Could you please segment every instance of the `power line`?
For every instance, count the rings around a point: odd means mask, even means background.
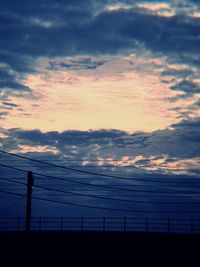
[[[200,181],[197,179],[196,181],[192,180],[188,181],[184,181],[185,179],[184,177],[184,180],[179,178],[179,180],[175,180],[173,179],[172,181],[161,179],[163,180],[157,180],[159,179],[153,180],[151,179],[153,178],[148,179],[140,178],[131,178],[119,176],[112,175],[112,178],[126,180],[135,180],[148,182],[152,182],[173,184],[180,183],[180,182],[183,184],[195,184],[200,183]],[[112,165],[68,165],[62,167],[73,168],[92,168],[97,170],[101,169],[105,169],[105,171],[109,171],[111,172],[115,171],[112,169],[117,169],[121,171],[123,170],[121,169],[136,169],[136,167],[131,165],[120,166]],[[36,168],[40,168],[40,169],[44,168],[49,169],[47,168],[52,168],[52,166],[40,165],[12,165],[13,167],[28,168],[26,167]],[[185,171],[185,169],[183,168],[179,168],[171,167],[167,166],[167,170],[171,171],[175,171],[179,172],[181,171]],[[164,166],[158,166],[161,171],[166,167]],[[102,174],[102,178],[103,177],[106,175]],[[98,174],[101,175],[101,173]],[[16,161],[11,161],[14,162]]]
[[[48,199],[39,197],[33,197],[34,199],[41,200],[54,203],[70,205],[80,207],[96,209],[106,210],[113,211],[127,212],[144,213],[161,213],[168,214],[172,213],[179,214],[199,214],[200,212],[200,211],[185,211],[181,212],[173,211],[151,211],[145,210],[147,211],[141,210],[124,209],[114,208],[103,207],[88,205],[80,204],[69,202],[53,200]]]
[[[88,205],[79,204],[75,203],[62,201],[53,200],[34,196],[33,199],[41,200],[54,203],[70,205],[79,207],[83,207],[88,208],[105,210],[127,212],[147,213],[161,213],[168,214],[172,213],[179,214],[195,214],[200,212],[198,211],[185,211],[181,212],[173,211],[151,211],[145,210],[147,211],[141,210],[124,209],[114,208],[103,207]],[[25,195],[20,194],[6,191],[2,190],[0,190],[0,192],[2,192],[8,194],[15,195],[23,197],[25,197]]]
[[[119,161],[120,162],[125,160],[115,159],[70,159],[72,160],[68,159],[49,159],[45,157],[45,161],[44,159],[45,162],[50,161],[55,161],[62,162],[60,161],[73,162],[87,161],[94,162],[99,162],[106,161],[111,162],[109,161],[113,162],[111,161],[117,162]],[[5,159],[1,160],[0,158],[0,161],[9,161],[13,162],[16,161],[20,161],[22,160],[17,160],[7,159],[3,160]],[[132,162],[132,160],[126,160],[126,161],[127,162]],[[4,152],[6,152],[5,150]],[[8,151],[7,153],[9,153]]]
[[[106,200],[120,201],[124,202],[133,203],[138,203],[155,204],[188,204],[190,205],[195,204],[200,205],[200,202],[191,202],[189,203],[185,202],[181,202],[175,201],[177,202],[159,201],[151,201],[135,200],[131,200],[119,198],[113,198],[96,195],[89,194],[77,193],[69,191],[57,189],[50,188],[48,187],[38,186],[34,185],[34,188],[38,188],[43,189],[49,191],[57,192],[67,194],[78,196],[89,197]]]
[[[96,195],[89,194],[77,193],[70,191],[63,190],[50,188],[48,187],[34,185],[34,188],[38,188],[47,190],[61,193],[73,195],[80,196],[96,198],[101,199],[108,200],[112,200],[117,201],[138,203],[154,204],[191,204],[200,204],[200,202],[189,202],[191,203],[185,202],[181,202],[175,201],[177,202],[159,201],[160,202],[156,201],[149,201],[135,200],[121,199],[123,198],[117,199],[119,198],[113,198]],[[28,185],[25,183],[17,181],[7,178],[0,177],[0,180],[16,183],[21,185]]]
[[[156,183],[163,182],[171,184],[176,182],[174,181],[168,181],[147,179],[127,178],[119,176],[111,175],[107,174],[103,174],[89,171],[80,170],[73,168],[64,166],[56,165],[55,164],[42,161],[38,160],[23,156],[8,152],[1,150],[0,149],[0,153],[3,153],[8,155],[13,156],[24,159],[34,162],[35,162],[48,165],[48,166],[52,166],[52,167],[64,169],[76,172],[92,175],[98,176],[111,178],[125,180],[134,181],[151,182],[158,182]],[[186,183],[192,183],[190,182],[183,182]]]
[[[6,189],[17,191],[23,191],[24,192],[25,191],[24,188],[18,188],[14,187],[16,188],[10,187],[1,187],[2,190],[8,190]]]
[[[179,183],[184,184],[196,184],[200,183],[200,181],[197,177],[195,181],[194,179],[196,178],[192,177],[188,178],[190,180],[185,182],[186,178],[182,178],[177,180],[173,179],[172,181],[161,179],[163,180],[157,180],[159,179],[153,180],[151,178],[149,179],[134,178],[130,178],[119,176],[112,175],[112,177],[119,179],[126,180],[134,181],[134,180],[138,181],[153,182],[162,183],[175,184]],[[117,166],[109,165],[111,166],[100,165],[102,166],[97,165],[93,166],[89,165],[71,165],[69,166],[62,166],[64,167],[68,167],[87,168],[91,168],[89,167],[96,168],[111,168],[109,169],[116,168],[125,168],[132,167],[136,168],[133,166]],[[52,168],[52,166],[36,165],[11,165],[14,167],[19,168],[28,168]],[[174,166],[173,168],[168,168],[168,170],[176,170]],[[179,171],[186,170],[182,168],[181,170],[179,167],[178,171]],[[65,175],[70,175],[70,173],[65,173]],[[102,177],[105,175],[99,173],[99,175],[103,175]],[[153,176],[156,176],[158,174],[153,174]],[[15,162],[15,160],[14,160],[10,162]],[[0,161],[1,163],[1,159]],[[7,162],[6,160],[5,162]],[[171,177],[171,174],[170,175]],[[118,178],[119,177],[121,178]],[[192,179],[194,180],[191,180]]]
[[[19,184],[25,185],[27,184],[19,181],[18,181],[7,178],[0,177],[0,180],[11,182]]]
[[[87,182],[76,181],[64,178],[60,178],[48,175],[42,174],[35,172],[33,173],[36,174],[36,175],[53,179],[78,184],[89,186],[99,187],[104,188],[116,190],[132,192],[149,193],[163,194],[176,195],[196,194],[200,194],[200,192],[192,191],[180,192],[160,191],[150,190],[132,189],[115,187],[102,185],[93,184],[85,183]],[[13,169],[25,172],[27,173],[29,171],[18,168],[10,166],[4,165],[5,164],[0,164],[0,166],[2,166]]]
[[[3,190],[0,189],[0,192],[7,194],[9,194],[19,196],[24,196],[25,198],[25,195],[23,194],[16,193]]]
[[[173,213],[180,214],[193,214],[200,213],[197,211],[162,211],[142,210],[126,209],[112,208],[95,206],[91,205],[80,204],[69,202],[54,200],[38,197],[33,197],[34,199],[46,201],[54,203],[70,205],[87,208],[99,209],[116,211],[125,212],[145,213],[160,213],[169,214]],[[72,192],[63,191],[63,190],[47,188],[48,187],[34,186],[43,189],[49,190],[57,192],[67,193],[71,193]],[[11,192],[2,190],[0,190],[0,192],[2,192],[7,194],[16,195],[18,196],[25,197],[25,195],[23,195],[16,193]],[[13,203],[12,206],[8,207],[6,210],[6,211],[4,209],[3,213],[14,206],[20,200],[17,200],[17,202]],[[10,182],[16,182],[18,183],[17,181],[6,178],[2,178],[2,177],[0,178]],[[81,194],[82,196],[84,195],[85,196],[94,197],[94,195],[89,195]],[[144,192],[154,192],[156,191],[141,191]],[[27,184],[23,183],[19,182],[21,184],[25,185]],[[75,193],[73,194],[80,195],[80,194],[79,194]],[[54,177],[52,177],[56,179],[58,178]],[[161,193],[162,192],[157,192],[156,190],[157,193]],[[102,198],[105,199],[109,199],[107,198]],[[13,167],[9,166],[7,167],[11,167],[11,168]],[[136,190],[132,190],[130,191],[134,191]],[[111,200],[115,200],[117,199],[113,199]],[[90,185],[91,187],[91,184],[87,184]],[[110,198],[109,198],[110,200],[112,199]]]
[[[197,211],[185,211],[181,212],[175,211],[149,211],[139,210],[125,209],[111,208],[95,206],[90,205],[86,205],[69,202],[60,201],[47,199],[39,197],[32,197],[35,199],[42,200],[55,203],[71,205],[81,207],[92,208],[96,209],[111,210],[115,211],[132,212],[149,213],[174,213],[179,214],[177,213],[185,214],[189,214],[200,213]],[[25,195],[20,194],[7,191],[1,190],[0,191],[1,192],[8,194],[15,195],[23,197],[25,197]],[[50,189],[44,188],[42,189],[52,190]],[[59,191],[57,190],[53,189],[53,191]],[[42,187],[36,186],[39,188],[41,188]],[[62,190],[58,190],[60,191]]]
[[[114,165],[69,165],[65,166],[62,167],[64,167],[71,168],[75,168],[73,167],[78,168],[136,168],[135,166],[131,165],[118,166]],[[53,166],[35,165],[30,167],[38,168],[48,168]],[[19,165],[15,166],[12,167],[29,167],[31,166],[29,165]],[[176,168],[174,167],[169,167],[167,166],[168,169],[171,170],[176,170]],[[180,168],[178,168],[178,171],[184,170],[186,169]],[[161,165],[163,166],[160,167],[161,169],[166,166]],[[121,177],[124,179],[129,179],[127,178]],[[161,182],[163,182],[166,180],[161,180]],[[10,162],[17,162],[13,160],[13,161]],[[172,182],[176,183],[173,181],[172,181]],[[155,180],[158,181],[160,180]],[[200,181],[195,181],[198,182]],[[131,177],[130,179],[132,179]],[[189,183],[191,183],[190,181]]]
[[[79,168],[83,168],[81,167],[85,168],[87,167],[88,168],[135,168],[135,166],[131,165],[120,166],[110,165],[70,165],[66,166],[61,166],[63,167],[72,168],[74,167]],[[36,165],[33,167],[41,167],[46,168],[51,167],[53,166]],[[16,167],[31,167],[27,165],[16,165],[18,166],[13,166]],[[16,161],[12,161],[10,162],[14,162]]]
[[[25,196],[22,196],[18,199],[8,207],[1,212],[0,211],[0,216],[4,214],[18,204]]]
[[[18,168],[6,165],[0,163],[0,166],[8,168],[15,170],[16,170],[27,173],[29,171]]]

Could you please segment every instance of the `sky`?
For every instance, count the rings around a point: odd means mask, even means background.
[[[155,178],[164,181],[179,181],[175,188],[162,185],[165,189],[185,192],[188,188],[182,181],[198,181],[200,174],[200,136],[200,2],[196,0],[131,0],[46,0],[42,1],[0,0],[0,96],[0,150],[64,166],[72,165],[81,170],[116,175],[127,178]],[[1,153],[1,161],[7,165],[50,175],[73,176],[80,181],[83,177],[90,184],[102,184],[107,186],[118,182],[127,188],[137,187],[159,189],[161,185],[130,181],[126,182],[109,180],[104,177],[98,177],[51,167],[21,159]],[[66,212],[66,207],[36,201],[34,214],[38,216],[45,214],[61,215]],[[24,214],[23,201],[10,209],[15,198],[2,192],[3,203],[0,210],[7,215]],[[67,197],[74,203],[89,203],[97,206],[126,208],[134,205],[105,201],[97,202],[93,198]],[[1,177],[14,178],[22,177],[21,172],[0,166]],[[93,210],[77,208],[66,206],[71,214],[100,214]],[[135,208],[163,210],[160,206],[140,206]],[[54,188],[68,188],[58,181]],[[182,195],[190,202],[198,197]],[[1,181],[3,190],[9,185],[5,181]],[[37,195],[48,197],[42,189]],[[147,194],[140,198],[150,199],[155,198]],[[87,187],[86,193],[90,190],[97,195],[94,188]],[[11,184],[10,191],[14,192],[17,186]],[[103,194],[116,197],[112,191]],[[123,192],[123,196],[130,200],[128,193]],[[175,207],[174,210],[184,210],[184,207]],[[49,179],[46,185],[51,186]],[[196,184],[191,188],[196,190]],[[76,190],[80,189],[77,184]]]

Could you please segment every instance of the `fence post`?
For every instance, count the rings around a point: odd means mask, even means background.
[[[149,230],[149,220],[150,219],[146,218],[146,232],[150,231]]]
[[[20,231],[20,217],[18,215],[17,226],[17,230]]]
[[[25,231],[28,232],[31,230],[31,212],[32,196],[32,187],[34,184],[34,179],[32,171],[28,171],[27,178],[27,188],[26,205],[26,218],[25,227]]]
[[[168,234],[170,231],[170,219],[168,219]]]
[[[63,215],[61,218],[61,233],[63,230]]]
[[[191,232],[192,234],[194,230],[194,226],[193,219],[191,219]]]
[[[124,217],[124,232],[126,232],[126,217]]]
[[[82,216],[81,221],[81,230],[83,233],[84,229],[84,218]]]
[[[105,217],[103,217],[103,232],[105,232]]]
[[[39,220],[39,231],[41,231],[41,228],[42,220],[40,215]]]

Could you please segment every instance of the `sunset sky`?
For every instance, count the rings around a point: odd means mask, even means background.
[[[127,177],[152,177],[156,175],[161,179],[200,179],[200,27],[200,1],[196,0],[134,0],[36,0],[32,1],[0,0],[0,126],[1,150],[37,159],[59,161],[59,165],[67,165],[67,160],[72,160],[70,164],[91,170],[90,165],[95,165],[93,170],[102,173],[112,173]],[[34,171],[36,167],[25,161],[16,163],[13,157],[1,153],[1,162],[11,165]],[[0,171],[7,178],[12,171],[2,166]],[[58,170],[44,170],[48,173],[54,172],[58,175]],[[110,169],[104,169],[102,165],[109,165]],[[106,180],[96,182],[106,184]],[[132,169],[126,168],[130,165]]]

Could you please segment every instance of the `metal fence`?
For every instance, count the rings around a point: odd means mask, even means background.
[[[113,231],[136,232],[162,232],[185,233],[200,233],[200,220],[182,219],[170,219],[148,218],[119,217],[31,217],[31,231],[104,231]],[[0,218],[0,231],[24,231],[25,227],[25,217],[11,217],[7,218]]]

